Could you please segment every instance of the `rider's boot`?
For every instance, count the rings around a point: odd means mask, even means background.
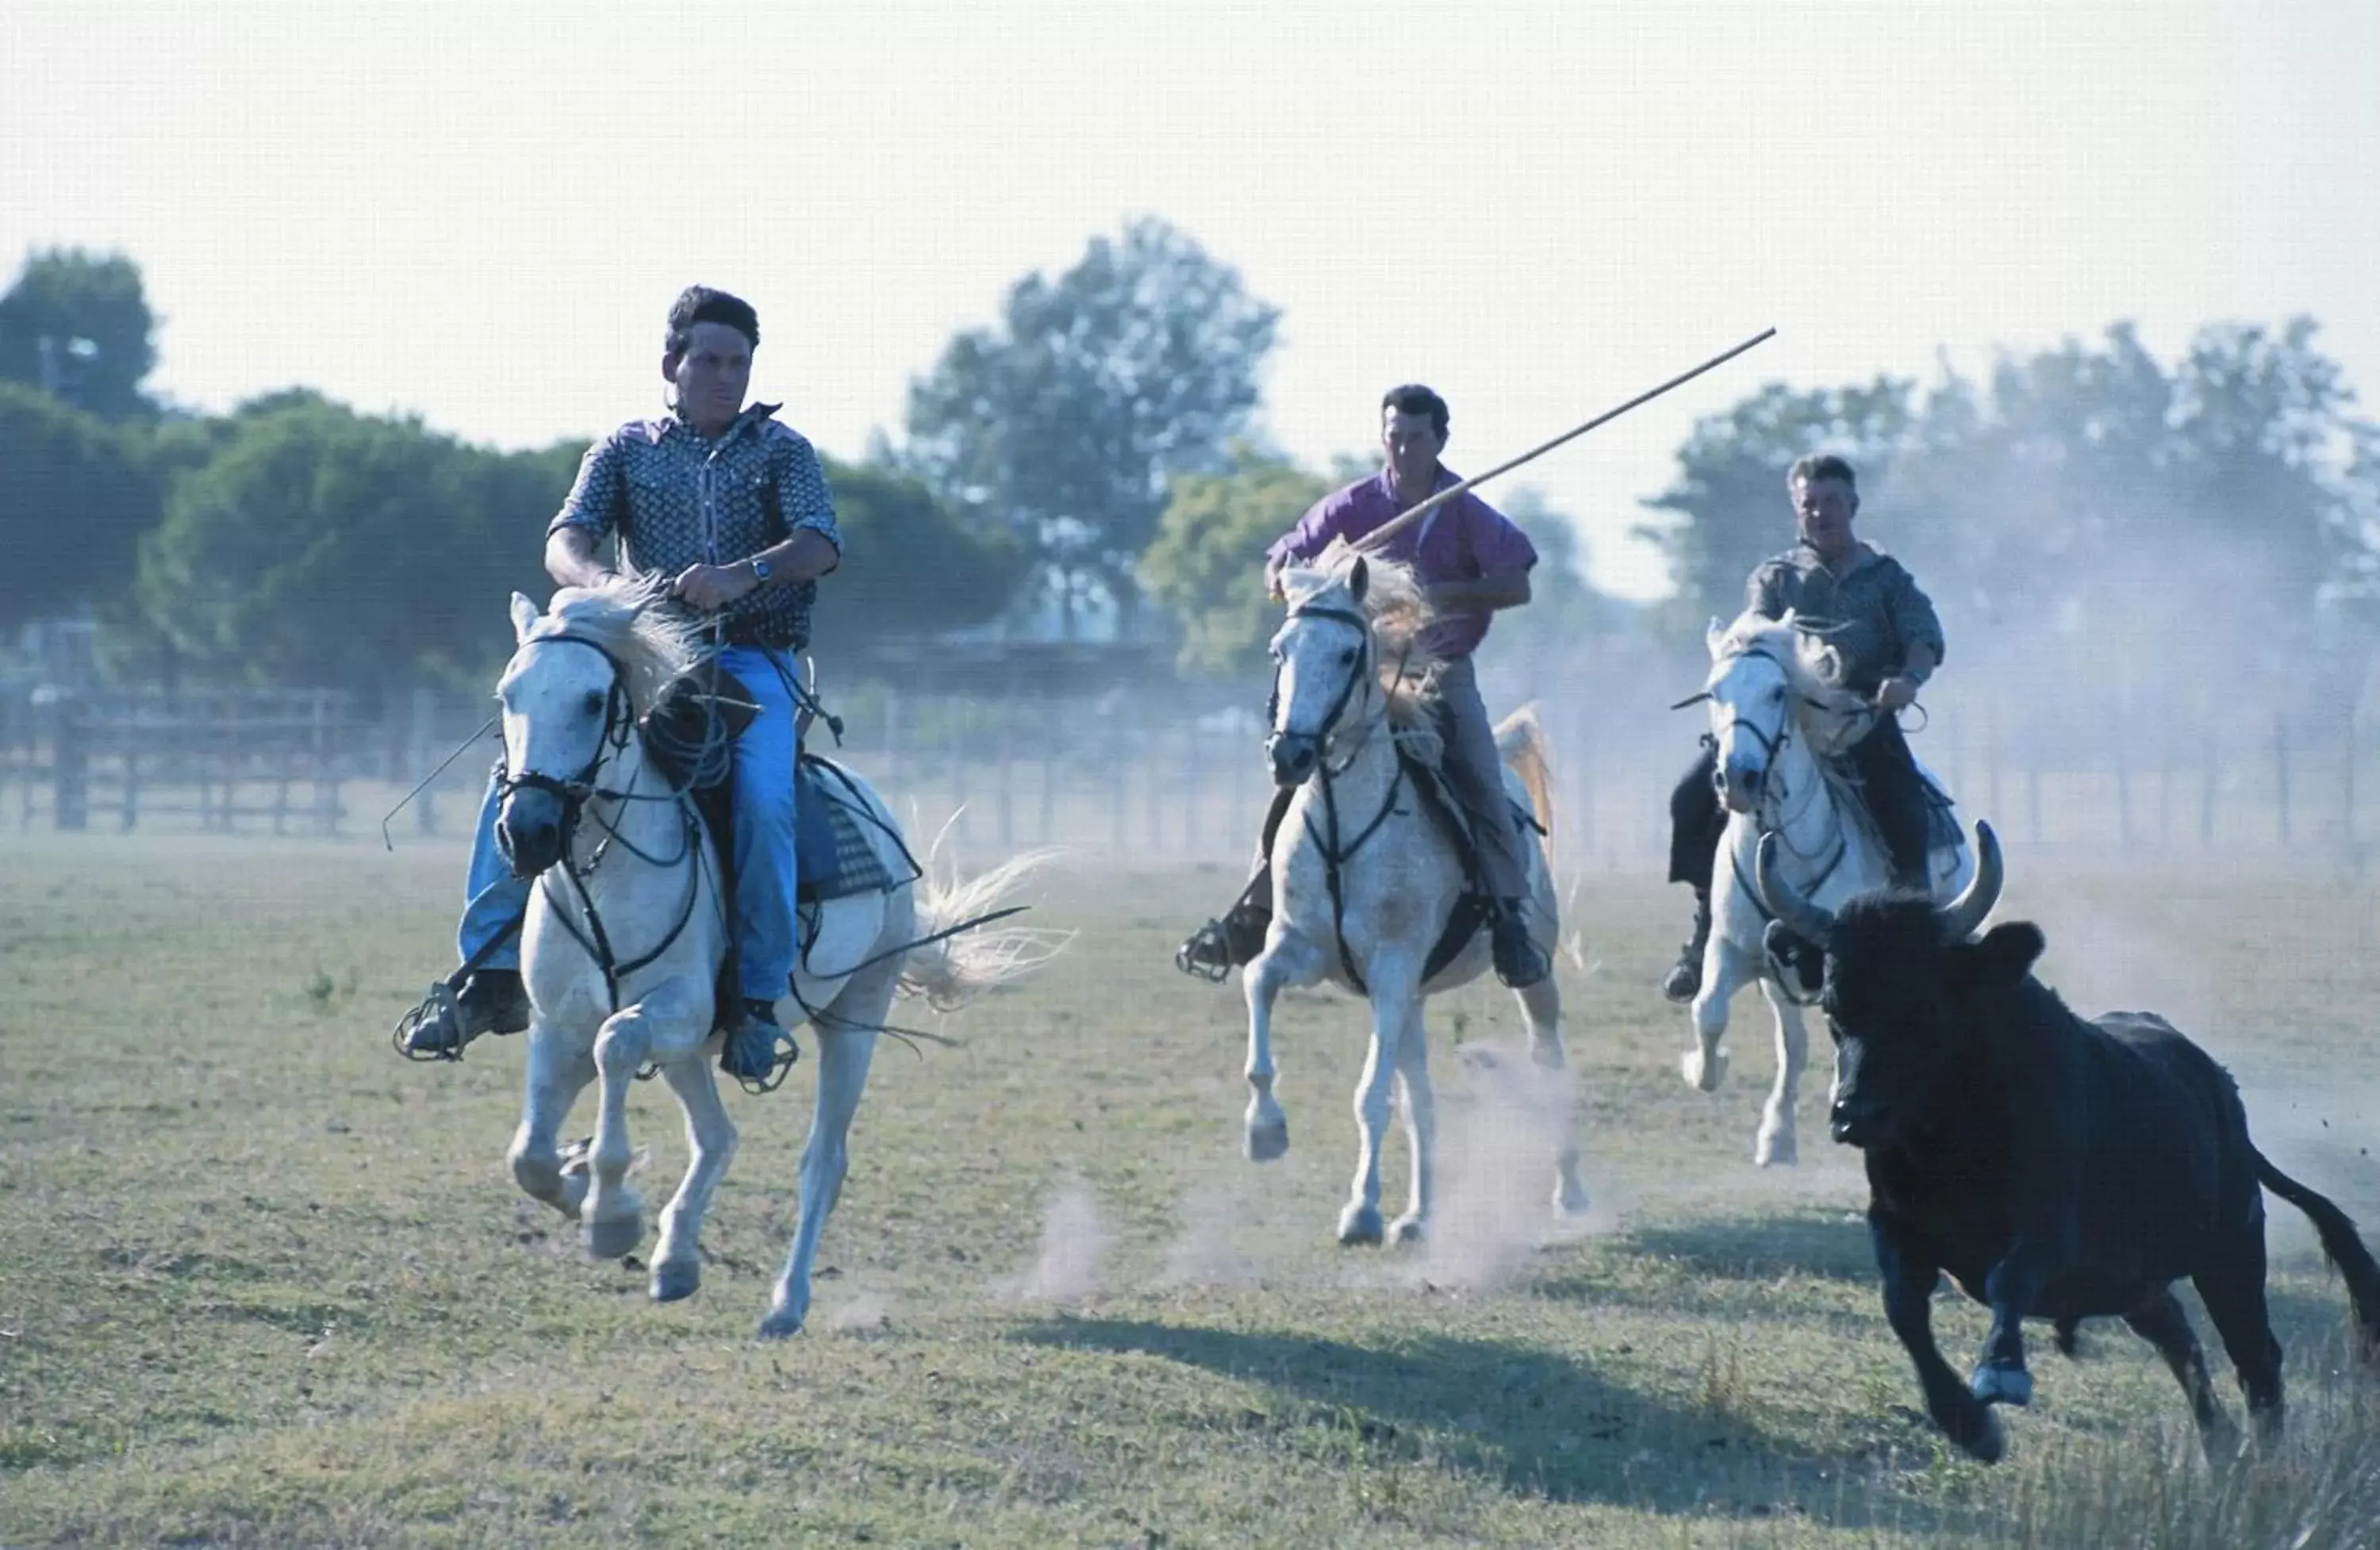
[[[722,1037],[719,1064],[723,1072],[742,1083],[770,1083],[782,1067],[789,1067],[798,1059],[799,1049],[792,1035],[777,1021],[773,1004],[763,998],[745,998],[741,1021]]]
[[[1661,987],[1664,996],[1672,1002],[1689,1003],[1700,990],[1704,959],[1711,926],[1711,908],[1708,889],[1695,889],[1695,911],[1691,938],[1682,946],[1678,959],[1665,977]]]
[[[456,1058],[469,1041],[486,1033],[507,1035],[527,1029],[531,1009],[517,969],[481,968],[467,975],[458,989],[441,982],[416,1012],[400,1044],[407,1056]]]
[[[1551,973],[1551,960],[1528,933],[1523,900],[1508,897],[1495,901],[1490,915],[1491,958],[1498,978],[1510,988],[1524,989],[1546,979]]]
[[[1256,875],[1241,896],[1221,917],[1208,921],[1182,944],[1175,956],[1175,964],[1182,972],[1211,981],[1221,981],[1232,968],[1245,965],[1261,952],[1271,919],[1271,878],[1269,866]]]

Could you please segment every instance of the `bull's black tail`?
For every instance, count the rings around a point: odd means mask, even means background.
[[[2361,1354],[2368,1360],[2380,1359],[2380,1265],[2361,1240],[2353,1220],[2325,1196],[2289,1178],[2259,1153],[2257,1159],[2259,1182],[2302,1211],[2313,1224],[2325,1254],[2345,1278],[2358,1331]]]

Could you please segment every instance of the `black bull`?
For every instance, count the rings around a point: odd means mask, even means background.
[[[2005,1447],[1989,1405],[2030,1401],[2021,1321],[2051,1319],[2065,1351],[2081,1318],[2117,1315],[2158,1350],[2182,1386],[2209,1454],[2229,1444],[2233,1429],[2214,1398],[2204,1352],[2171,1283],[2192,1280],[2231,1359],[2260,1434],[2277,1430],[2281,1417],[2281,1352],[2266,1312],[2263,1187],[2304,1211],[2347,1285],[2362,1356],[2380,1353],[2380,1268],[2338,1205],[2280,1172],[2254,1148],[2236,1085],[2225,1069],[2160,1017],[2138,1012],[2082,1020],[2029,972],[2046,940],[2032,923],[2006,923],[1970,941],[1998,895],[2002,870],[1996,837],[1979,823],[1976,877],[1958,901],[1938,909],[1921,896],[1873,892],[1829,914],[1800,896],[1773,871],[1771,839],[1757,854],[1756,882],[1776,926],[1825,947],[1823,1005],[1839,1050],[1829,1127],[1838,1140],[1862,1148],[1872,1194],[1868,1215],[1888,1319],[1915,1365],[1931,1417],[1965,1451],[1991,1461]],[[1939,1352],[1930,1328],[1930,1299],[1943,1272],[1992,1312],[1992,1326],[1973,1380],[1962,1384]]]

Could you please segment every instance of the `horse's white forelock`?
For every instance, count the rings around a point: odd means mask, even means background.
[[[1712,646],[1714,684],[1732,660],[1756,651],[1784,664],[1792,691],[1818,701],[1829,710],[1844,710],[1863,703],[1857,693],[1845,687],[1829,676],[1831,662],[1828,647],[1823,636],[1796,626],[1790,619],[1780,621],[1747,612],[1728,626]]]
[[[1402,728],[1427,723],[1430,699],[1429,674],[1441,660],[1425,645],[1426,633],[1437,616],[1419,580],[1409,564],[1366,554],[1366,587],[1360,606],[1353,601],[1350,576],[1358,553],[1342,539],[1336,539],[1310,564],[1284,567],[1280,579],[1291,610],[1312,603],[1342,606],[1360,612],[1370,622],[1391,722]]]
[[[633,713],[639,718],[649,711],[665,685],[693,664],[699,648],[700,624],[675,610],[653,607],[645,586],[616,581],[598,588],[560,588],[529,639],[565,635],[591,641],[608,652],[620,666]]]

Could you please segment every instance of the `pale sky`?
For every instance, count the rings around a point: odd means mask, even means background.
[[[1775,379],[1812,387],[1987,361],[1994,345],[2040,346],[2131,318],[2166,357],[2204,321],[2311,314],[2366,398],[2380,396],[2380,2],[2025,4],[1973,0],[1361,4],[930,2],[820,5],[6,3],[0,5],[0,272],[38,245],[121,248],[140,262],[163,324],[154,389],[210,410],[293,382],[504,447],[592,435],[657,405],[661,315],[692,280],[743,292],[763,318],[755,388],[830,453],[856,459],[875,427],[898,434],[907,381],[1029,269],[1054,272],[1135,213],[1178,224],[1285,314],[1265,384],[1268,430],[1307,463],[1372,447],[1381,389],[1418,378],[1451,400],[1457,471],[1496,464],[1772,323],[1780,335],[1743,358],[1515,475],[1580,518],[1597,582],[1633,597],[1666,589],[1657,555],[1625,538],[1693,420]],[[1895,514],[1870,505],[1863,527],[1888,543]]]

